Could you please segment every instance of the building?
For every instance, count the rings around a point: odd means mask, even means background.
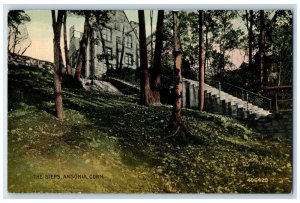
[[[86,61],[82,71],[82,77],[84,78],[101,77],[107,73],[107,69],[129,68],[136,69],[139,65],[139,45],[138,32],[139,28],[137,22],[129,21],[124,11],[114,11],[111,15],[110,21],[103,25],[100,29],[91,23],[91,33],[86,53]],[[79,51],[79,43],[83,33],[77,31],[73,25],[70,29],[70,59],[74,74]],[[105,62],[105,52],[107,57],[108,57],[109,62],[108,66]],[[100,30],[102,34],[102,38],[101,39]]]

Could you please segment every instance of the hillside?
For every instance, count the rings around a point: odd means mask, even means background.
[[[199,136],[201,143],[195,143],[183,140],[179,142],[167,128],[172,108],[168,106],[152,107],[140,106],[135,99],[130,97],[88,92],[68,88],[63,83],[63,95],[66,119],[62,121],[57,120],[54,115],[53,75],[35,68],[20,66],[10,66],[8,78],[8,188],[9,192],[38,192],[109,193],[290,193],[292,188],[292,170],[291,155],[292,151],[290,143],[261,139],[261,135],[253,132],[238,121],[227,117],[183,109],[183,121],[192,134]],[[78,178],[85,174],[88,178]]]

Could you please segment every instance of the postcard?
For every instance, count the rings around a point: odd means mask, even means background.
[[[28,193],[165,194],[169,193],[192,194],[291,194],[293,190],[293,79],[293,10],[216,10],[9,10],[7,21],[8,84],[7,185],[8,194]]]

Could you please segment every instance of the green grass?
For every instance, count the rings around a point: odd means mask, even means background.
[[[26,192],[119,193],[290,193],[292,186],[291,144],[274,140],[262,140],[260,135],[253,132],[237,121],[223,116],[183,109],[182,118],[188,129],[203,140],[201,144],[185,143],[179,143],[167,128],[171,113],[171,107],[166,106],[154,107],[147,107],[139,105],[135,99],[129,97],[87,92],[64,87],[63,98],[66,117],[62,122],[54,117],[53,76],[37,69],[28,67],[10,66],[8,78],[8,191],[20,193]],[[104,177],[99,179],[64,179],[63,176],[69,174],[98,174]],[[45,179],[46,174],[59,174],[61,179]],[[33,177],[40,174],[44,175],[44,179],[37,179]]]

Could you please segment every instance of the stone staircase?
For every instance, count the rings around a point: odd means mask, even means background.
[[[205,110],[209,112],[221,114],[231,116],[235,118],[241,119],[243,120],[248,118],[257,120],[261,117],[265,117],[271,114],[269,111],[254,105],[248,102],[233,96],[225,92],[219,90],[209,85],[205,84],[204,92],[205,100]],[[184,108],[198,108],[199,104],[199,85],[198,81],[189,80],[187,79],[183,79],[183,93],[182,102]]]

